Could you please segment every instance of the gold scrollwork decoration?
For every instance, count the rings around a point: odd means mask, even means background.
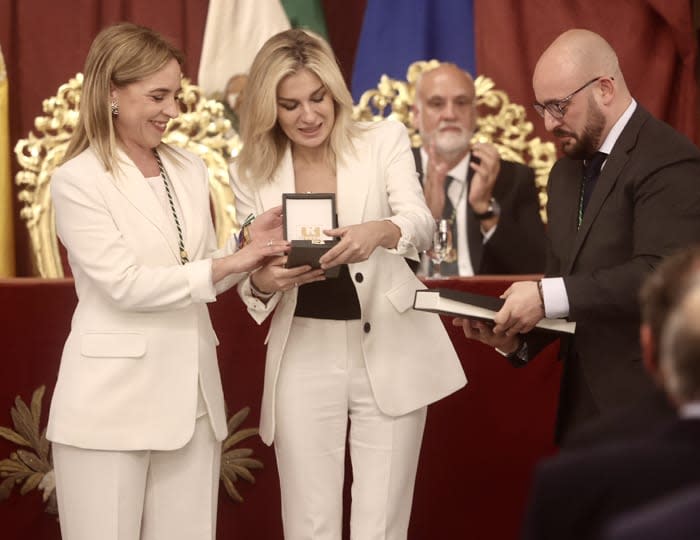
[[[228,495],[236,502],[244,502],[243,498],[235,485],[240,477],[252,484],[256,482],[251,469],[261,469],[265,466],[261,461],[252,457],[254,450],[247,448],[233,448],[242,441],[258,434],[258,428],[238,429],[250,413],[250,407],[245,407],[228,419],[228,435],[222,446],[222,453],[220,477]]]
[[[538,189],[541,216],[546,223],[546,209],[547,198],[546,189],[549,172],[556,159],[556,150],[553,143],[541,141],[540,137],[532,137],[533,125],[527,120],[524,107],[518,104],[512,103],[505,92],[496,88],[493,80],[480,74],[475,80],[476,104],[478,113],[476,131],[473,137],[473,142],[486,142],[494,145],[503,159],[526,164],[535,171],[535,182]],[[382,74],[377,88],[364,91],[352,114],[357,120],[376,121],[389,118],[401,121],[407,128],[413,146],[417,147],[421,145],[420,135],[414,127],[412,107],[415,96],[415,86],[421,74],[439,66],[440,62],[436,60],[416,61],[408,67],[406,80],[396,80]]]
[[[46,504],[45,512],[58,515],[55,486],[55,480],[49,442],[46,438],[46,427],[41,428],[41,409],[46,386],[42,385],[34,391],[29,407],[18,395],[10,412],[14,429],[0,426],[0,436],[18,447],[8,458],[0,460],[0,502],[6,500],[11,494],[15,486],[20,486],[20,494],[25,495],[35,489],[43,491],[43,500]],[[237,502],[245,502],[235,484],[242,478],[251,484],[255,484],[255,477],[251,471],[265,467],[261,461],[253,457],[253,449],[235,447],[241,442],[258,434],[258,427],[239,429],[250,413],[250,407],[246,406],[228,419],[228,435],[222,446],[220,477],[230,498]]]
[[[63,272],[55,229],[52,203],[50,197],[49,184],[52,173],[62,160],[70,138],[77,123],[83,76],[79,73],[60,87],[56,95],[43,101],[43,116],[36,117],[34,125],[36,133],[30,132],[27,138],[19,140],[14,150],[21,169],[16,176],[16,182],[20,189],[18,197],[21,204],[20,217],[26,224],[38,274],[43,277],[63,277]],[[183,79],[181,96],[182,114],[169,122],[163,141],[192,151],[203,159],[209,171],[209,184],[218,244],[223,245],[229,236],[237,231],[238,225],[236,220],[233,194],[229,187],[227,163],[240,152],[241,142],[225,115],[223,104],[206,98],[200,88]]]
[[[46,430],[40,428],[41,409],[45,386],[42,385],[34,391],[30,406],[26,405],[24,401],[18,396],[10,412],[13,423],[14,429],[0,426],[0,436],[19,447],[16,451],[12,452],[9,457],[0,461],[0,501],[6,500],[16,485],[21,485],[20,494],[24,495],[35,489],[43,490],[43,499],[46,503],[45,512],[56,515],[57,509],[53,468],[50,452],[50,444],[45,435]]]

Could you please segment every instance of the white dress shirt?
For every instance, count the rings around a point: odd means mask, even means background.
[[[545,312],[545,316],[549,318],[563,318],[568,316],[570,309],[567,293],[563,277],[542,278],[542,289]],[[609,155],[636,108],[637,102],[633,99],[630,104],[614,125],[598,150]],[[605,168],[605,161],[600,169]]]
[[[466,180],[469,168],[471,154],[467,153],[463,159],[446,174],[454,179],[448,187],[447,194],[453,207],[456,211],[457,249],[458,276],[474,276],[475,272],[472,264],[468,245],[467,216],[468,193]],[[421,272],[427,275],[431,264],[428,256],[424,252],[421,256]],[[420,150],[423,174],[427,176],[428,157],[427,153],[422,147]],[[493,227],[486,233],[482,233],[484,244],[488,241],[497,228]]]

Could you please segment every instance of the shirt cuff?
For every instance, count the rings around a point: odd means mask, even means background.
[[[492,237],[496,230],[498,226],[497,223],[495,226],[491,228],[488,232],[484,233],[482,229],[482,243],[485,244]]]
[[[185,265],[192,298],[194,302],[212,302],[216,300],[216,290],[212,280],[212,259],[203,259],[190,262]]]
[[[563,278],[559,277],[541,279],[545,313],[546,318],[566,318],[569,314],[569,305],[568,296]]]
[[[401,233],[400,237],[395,248],[386,250],[392,253],[395,253],[414,260],[419,260],[419,253],[416,247],[413,237],[409,234],[404,233],[405,227],[402,227],[402,220],[397,216],[393,216],[389,218],[385,218],[386,221],[389,221],[398,227]]]
[[[522,340],[521,344],[519,345],[518,349],[511,353],[507,353],[495,347],[496,352],[497,352],[509,360],[513,365],[518,366],[528,363],[530,359],[529,354],[528,346],[526,341]]]

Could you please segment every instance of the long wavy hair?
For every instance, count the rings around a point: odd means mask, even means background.
[[[150,76],[162,69],[171,59],[176,59],[181,66],[185,60],[183,54],[156,32],[148,28],[130,23],[120,23],[102,30],[93,41],[86,60],[77,127],[70,141],[63,162],[67,161],[79,154],[88,147],[92,147],[107,171],[111,172],[118,168],[116,153],[116,138],[112,115],[110,94],[113,87],[121,88]]]
[[[334,103],[335,121],[331,131],[329,144],[331,165],[340,160],[344,152],[355,150],[352,141],[360,128],[352,119],[352,98],[331,48],[321,37],[307,30],[293,29],[276,34],[265,43],[256,56],[250,69],[245,98],[242,103],[240,128],[243,147],[237,159],[237,167],[243,181],[257,184],[269,181],[280,163],[289,143],[277,120],[277,90],[281,80],[306,68],[318,77],[331,94]]]

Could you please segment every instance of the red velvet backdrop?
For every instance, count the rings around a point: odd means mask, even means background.
[[[553,344],[526,368],[515,369],[493,349],[465,340],[460,330],[445,321],[469,381],[466,387],[429,407],[416,485],[409,536],[410,540],[463,539],[515,540],[517,536],[535,461],[554,451],[552,436],[560,370]],[[34,389],[46,384],[40,426],[44,428],[61,352],[76,300],[72,280],[17,279],[0,281],[0,328],[3,332],[0,359],[0,426],[11,427],[10,409],[17,395],[28,404]],[[220,342],[218,353],[225,396],[231,413],[249,405],[252,411],[242,427],[258,426],[263,375],[265,327],[257,326],[245,310],[235,291],[228,291],[209,307]],[[234,503],[221,489],[217,538],[221,540],[275,540],[282,539],[278,480],[273,450],[253,436],[236,447],[253,449],[255,457],[264,461],[265,469],[254,471],[256,485],[241,481],[236,485],[246,502]],[[32,490],[22,497],[16,487],[8,500],[0,501],[0,539],[59,540],[58,527],[54,517],[44,513],[39,491]],[[432,286],[443,286],[498,296],[510,281],[490,278],[469,278],[428,283]],[[0,461],[19,448],[0,436]]]
[[[562,32],[571,28],[584,28],[597,32],[610,42],[617,52],[624,76],[633,96],[654,115],[668,122],[697,143],[700,138],[696,136],[696,85],[694,72],[696,61],[696,38],[693,27],[691,2],[687,0],[642,0],[632,1],[574,0],[563,2],[559,0],[474,0],[477,71],[491,77],[498,87],[506,91],[514,102],[523,104],[540,138],[551,140],[541,120],[529,105],[534,99],[531,87],[531,78],[537,59],[546,47]]]
[[[600,32],[617,48],[628,84],[639,101],[653,113],[693,138],[696,124],[694,70],[696,51],[690,0],[647,0],[610,2],[606,0],[527,0],[474,0],[476,27],[476,49],[477,71],[491,76],[516,102],[527,105],[532,101],[531,75],[537,56],[557,34],[570,27],[585,27]],[[208,0],[160,0],[156,2],[133,0],[74,0],[58,2],[50,0],[0,0],[0,40],[8,69],[10,88],[12,146],[32,129],[34,118],[40,114],[42,100],[54,94],[59,86],[82,68],[90,42],[101,27],[117,21],[127,20],[151,26],[168,36],[187,53],[186,75],[196,79]],[[323,0],[330,39],[346,76],[350,77],[366,0],[347,2]],[[17,275],[32,275],[25,226],[16,218]],[[540,120],[530,108],[526,107],[537,133],[547,140]]]

